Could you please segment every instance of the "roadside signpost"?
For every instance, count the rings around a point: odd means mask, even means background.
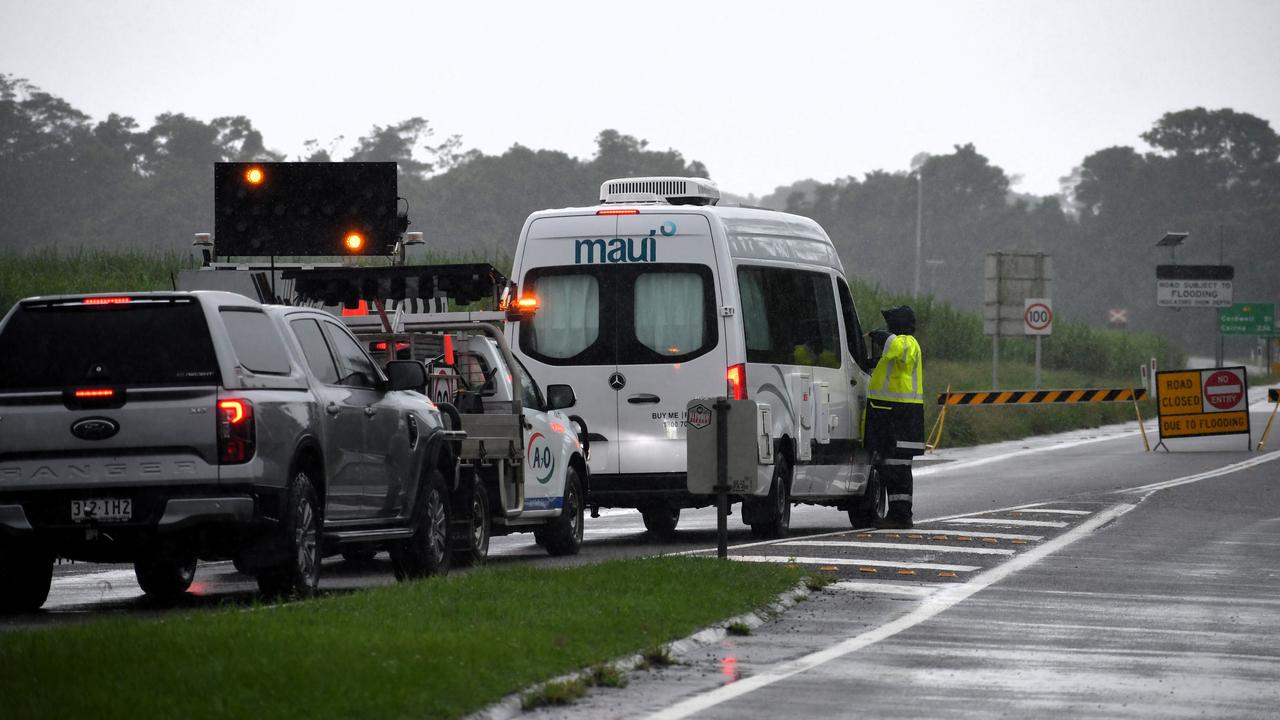
[[[1226,307],[1232,305],[1234,267],[1227,265],[1157,265],[1157,305],[1161,307]]]
[[[1023,333],[1035,337],[1035,362],[1034,385],[1037,390],[1041,387],[1041,360],[1042,354],[1041,337],[1052,334],[1053,315],[1051,299],[1047,298],[1027,298],[1024,302],[1023,320],[1024,324]]]
[[[1237,303],[1219,310],[1219,332],[1224,335],[1247,335],[1269,337],[1275,333],[1275,305],[1271,303]]]
[[[999,252],[986,254],[984,269],[984,333],[992,338],[992,389],[998,388],[999,342],[1000,336],[1039,335],[1050,334],[1046,331],[1029,332],[1030,325],[1027,319],[1029,299],[1046,304],[1044,308],[1035,310],[1035,324],[1039,326],[1047,321],[1044,330],[1051,328],[1052,312],[1047,299],[1051,297],[1052,275],[1052,257],[1043,253],[1014,253]]]
[[[1164,441],[1171,438],[1179,438],[1239,434],[1250,435],[1246,371],[1243,366],[1202,370],[1184,370],[1158,373],[1156,383],[1160,441],[1156,446],[1168,448]]]

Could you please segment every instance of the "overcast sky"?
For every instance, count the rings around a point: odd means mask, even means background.
[[[1261,116],[1280,129],[1280,2],[1261,0],[926,2],[553,2],[199,1],[91,0],[0,0],[0,71],[23,77],[99,119],[114,111],[136,117],[145,127],[161,111],[183,112],[203,119],[244,114],[263,132],[269,147],[297,157],[307,139],[347,138],[339,152],[372,126],[425,116],[441,135],[461,134],[465,146],[496,154],[516,143],[590,157],[598,131],[611,127],[703,161],[725,191],[760,194],[807,176],[826,181],[875,169],[905,170],[918,152],[942,153],[967,141],[1020,182],[1015,189],[1047,195],[1090,152],[1116,144],[1140,145],[1139,137],[1163,112],[1197,106],[1227,107]]]

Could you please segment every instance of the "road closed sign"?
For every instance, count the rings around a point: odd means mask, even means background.
[[[1157,400],[1161,439],[1233,434],[1246,434],[1250,433],[1246,375],[1243,366],[1202,370],[1188,370],[1157,373]]]

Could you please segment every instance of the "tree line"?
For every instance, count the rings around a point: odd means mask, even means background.
[[[975,311],[982,306],[983,255],[997,251],[1047,252],[1055,257],[1054,305],[1058,316],[1103,325],[1111,308],[1127,308],[1130,328],[1162,332],[1196,352],[1208,352],[1216,319],[1207,311],[1156,308],[1154,266],[1170,259],[1153,245],[1166,230],[1192,233],[1178,262],[1217,263],[1220,239],[1226,263],[1236,266],[1235,293],[1237,300],[1280,301],[1276,250],[1280,224],[1280,139],[1267,121],[1236,110],[1193,108],[1164,114],[1140,138],[1148,148],[1111,147],[1089,154],[1064,178],[1060,195],[1041,197],[1015,193],[1013,179],[970,144],[957,144],[949,154],[917,157],[911,170],[880,170],[827,183],[802,179],[761,198],[735,199],[814,217],[833,238],[849,274],[894,294],[911,290],[915,276],[915,240],[919,205],[923,253],[921,292]],[[345,155],[314,139],[297,158],[272,150],[248,117],[228,116],[205,121],[180,113],[162,113],[148,127],[118,113],[96,121],[64,100],[10,74],[0,79],[0,250],[107,248],[186,252],[193,232],[212,229],[212,162],[272,160],[397,160],[413,229],[423,231],[435,252],[491,258],[510,256],[524,218],[536,209],[592,204],[603,180],[627,175],[714,175],[700,162],[609,128],[599,133],[592,158],[516,145],[498,156],[465,149],[458,135],[439,139],[427,119],[417,117],[367,130]]]

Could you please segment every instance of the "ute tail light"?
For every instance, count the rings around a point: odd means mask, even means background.
[[[251,402],[241,399],[222,399],[217,402],[217,429],[219,464],[235,464],[247,462],[255,455],[256,437],[253,406]]]
[[[746,383],[746,369],[745,364],[740,363],[735,365],[728,367],[726,372],[727,388],[727,395],[730,399],[741,400],[747,398]]]
[[[91,306],[118,305],[130,303],[132,299],[128,297],[89,297],[81,300],[81,304]]]

